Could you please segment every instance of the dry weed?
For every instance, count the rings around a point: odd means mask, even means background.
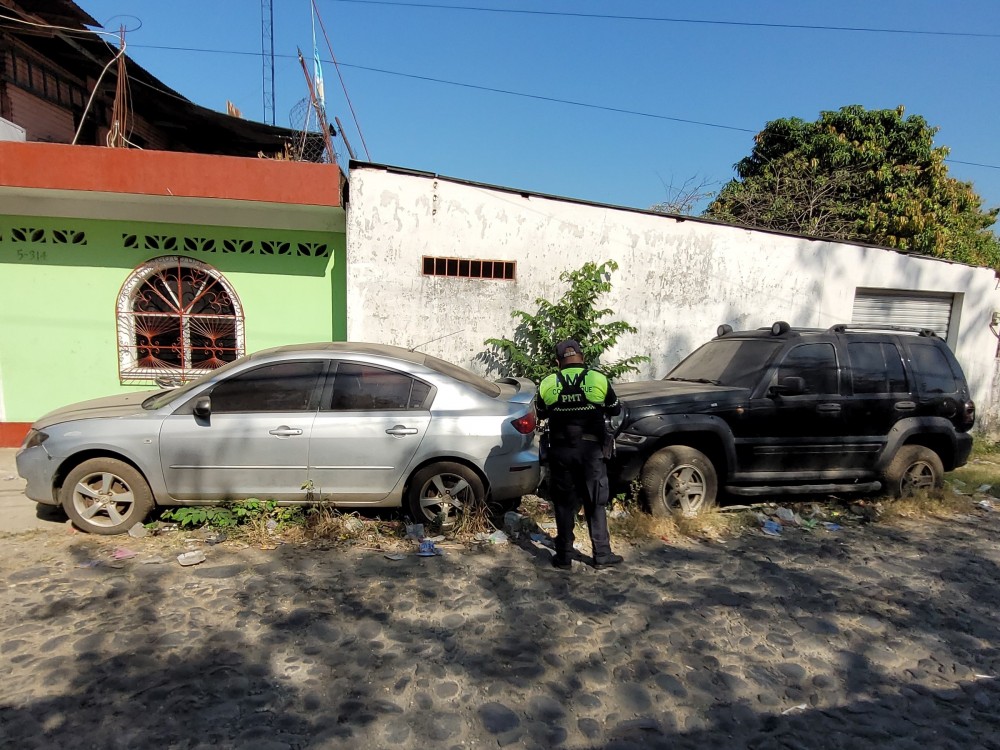
[[[924,490],[904,498],[886,500],[883,504],[883,510],[882,519],[889,521],[896,519],[947,518],[960,514],[970,513],[975,507],[972,498],[952,492],[949,488],[931,490]]]

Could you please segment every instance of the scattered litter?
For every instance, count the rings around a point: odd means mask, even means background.
[[[607,513],[607,517],[611,519],[619,519],[626,518],[630,515],[625,509],[615,508]]]
[[[967,484],[965,482],[959,479],[955,479],[951,480],[952,485],[953,485],[957,487],[963,487]]]
[[[166,533],[176,532],[179,527],[174,523],[167,523],[160,526],[155,530],[154,534],[158,535]]]
[[[976,489],[976,492],[982,493],[987,492],[992,488],[992,485],[988,484],[983,484]]]
[[[557,524],[554,522],[543,522],[538,524],[538,528],[544,531],[557,531]]]
[[[780,536],[782,528],[780,524],[774,521],[769,520],[762,523],[762,531],[765,535],[774,536]]]
[[[781,712],[782,715],[787,715],[797,711],[802,711],[807,709],[808,705],[804,703],[791,707]]]
[[[146,528],[140,523],[136,523],[129,529],[128,533],[130,537],[137,538],[142,538],[147,536],[148,532]]]
[[[71,535],[79,532],[73,524],[72,520],[67,520],[65,524],[66,528],[66,534]]]
[[[822,525],[827,531],[833,532],[841,530],[842,526],[839,524],[831,522],[823,522]]]
[[[801,523],[802,528],[808,530],[812,530],[817,526],[819,522],[815,519],[804,519]]]
[[[166,562],[165,558],[158,556],[154,556],[146,559],[138,560],[139,564],[147,565],[158,564],[162,564]]]
[[[506,544],[508,541],[508,536],[502,530],[498,530],[488,535],[486,541],[491,544],[498,545]]]
[[[355,516],[347,516],[343,522],[344,530],[349,533],[358,533],[364,529],[364,522],[359,518]]]
[[[89,560],[91,561],[86,561],[77,565],[76,568],[94,568],[100,566],[101,562],[98,560]]]
[[[266,530],[269,534],[273,534],[277,531],[278,524],[277,520],[273,519],[268,519],[265,525]]]
[[[435,543],[429,540],[425,540],[420,543],[417,554],[418,556],[425,557],[435,556],[442,553],[435,547]]]
[[[225,532],[220,532],[204,540],[207,545],[215,545],[227,541],[228,536]]]
[[[667,544],[671,543],[669,538],[665,536],[660,536],[660,540]]]
[[[385,553],[384,557],[389,560],[398,561],[405,559],[404,555],[397,553]]]
[[[205,561],[207,559],[205,553],[200,550],[194,550],[177,555],[177,562],[182,566],[190,566],[198,564]]]
[[[275,542],[269,543],[262,543],[259,548],[266,551],[271,551],[277,549],[279,543]]]
[[[975,674],[974,677],[978,679],[997,679],[996,676],[992,675],[980,674]]]
[[[994,505],[992,501],[988,499],[982,499],[976,503],[977,506],[985,510],[990,511],[994,510]]]
[[[16,479],[17,478],[13,475],[8,475],[4,477],[5,481],[12,481]]]
[[[548,535],[540,533],[530,533],[530,539],[534,542],[542,545],[546,547],[552,548],[554,544],[552,540]]]
[[[441,542],[445,540],[445,536],[443,535],[427,538],[427,541],[430,541],[436,543]]]
[[[776,513],[777,517],[783,522],[799,525],[801,521],[793,511],[784,507],[779,507]]]
[[[124,560],[133,558],[137,556],[137,552],[126,548],[116,548],[112,554],[113,559],[118,560]]]
[[[526,517],[515,511],[509,511],[504,514],[504,529],[509,533],[514,533],[520,531],[522,528]]]
[[[407,524],[406,529],[405,538],[421,540],[424,536],[424,529],[423,524]]]

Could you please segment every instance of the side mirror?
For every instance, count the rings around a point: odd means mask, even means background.
[[[770,396],[793,395],[801,395],[806,391],[804,378],[791,376],[781,379],[777,385],[771,386],[768,392]]]
[[[209,396],[205,396],[198,398],[193,407],[193,413],[197,418],[204,419],[208,419],[211,414],[211,402]]]

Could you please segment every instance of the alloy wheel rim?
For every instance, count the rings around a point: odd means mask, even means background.
[[[663,496],[668,511],[675,512],[679,510],[681,514],[688,517],[697,515],[704,506],[705,496],[705,478],[702,472],[696,467],[690,464],[681,464],[674,467],[666,479]]]
[[[903,494],[908,494],[919,490],[933,488],[935,479],[933,468],[925,461],[917,461],[910,465],[904,472],[901,487]]]
[[[434,521],[440,519],[442,527],[452,525],[466,504],[473,500],[473,490],[469,482],[459,475],[447,473],[433,475],[423,486],[420,493],[420,507],[426,521]]]
[[[117,526],[128,519],[134,507],[135,499],[131,487],[120,477],[110,472],[95,472],[80,479],[73,489],[73,504],[75,509],[83,519],[94,526],[107,527]]]

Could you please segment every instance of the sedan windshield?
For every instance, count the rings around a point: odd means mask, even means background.
[[[196,387],[244,362],[248,358],[244,356],[239,358],[205,374],[177,388],[163,391],[147,398],[142,404],[143,409],[156,410],[172,403],[185,395]]]
[[[734,387],[751,388],[759,382],[764,372],[781,346],[780,342],[757,339],[730,340],[715,340],[704,345],[691,354],[671,371],[664,379],[709,383]]]

